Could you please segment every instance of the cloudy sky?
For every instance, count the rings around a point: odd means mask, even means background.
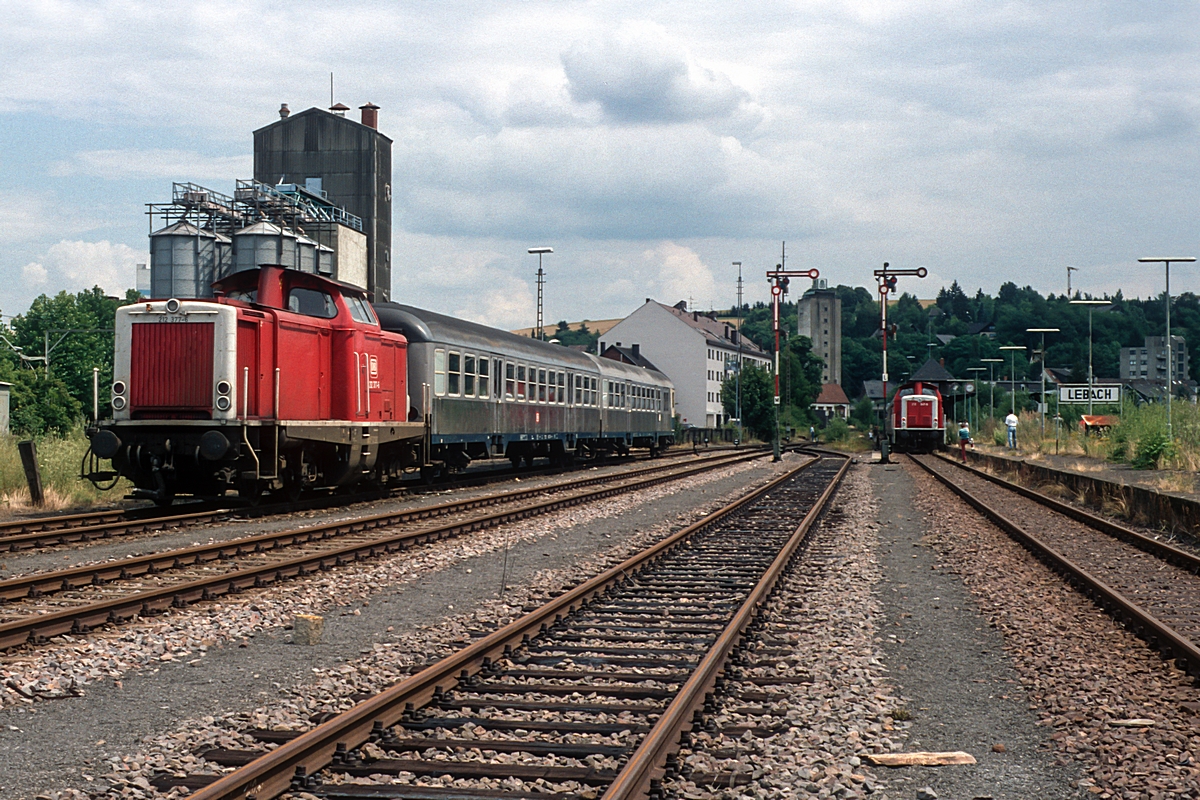
[[[113,293],[133,284],[134,264],[148,260],[145,203],[169,199],[171,181],[193,181],[230,193],[235,179],[251,177],[252,130],[274,121],[283,101],[294,111],[329,105],[329,72],[335,72],[338,102],[381,105],[380,129],[394,140],[393,298],[509,328],[533,324],[535,260],[525,249],[548,244],[546,311],[549,320],[622,317],[647,298],[731,306],[738,260],[744,263],[749,300],[768,297],[765,277],[786,239],[789,267],[817,267],[831,282],[867,285],[879,264],[929,268],[930,277],[901,286],[924,298],[951,281],[993,292],[1007,279],[1061,294],[1071,264],[1077,288],[1145,296],[1161,290],[1161,268],[1139,268],[1139,255],[1200,255],[1196,221],[1200,203],[1200,5],[1193,2],[836,2],[713,3],[502,0],[495,2],[207,2],[198,4],[0,0],[0,311],[19,314],[38,293],[101,286]],[[1200,291],[1200,276],[1181,266],[1173,276],[1173,291]]]

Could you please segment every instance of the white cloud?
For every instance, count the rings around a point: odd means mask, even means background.
[[[596,102],[610,118],[622,122],[678,122],[730,117],[749,99],[746,92],[733,84],[729,77],[702,65],[660,24],[630,21],[599,39],[574,44],[561,56],[571,97],[581,103]]]
[[[120,296],[136,282],[136,263],[147,263],[149,253],[139,252],[126,245],[107,241],[92,242],[63,240],[50,247],[39,261],[28,264],[22,269],[23,275],[44,284],[49,283],[57,290],[75,292],[99,286],[109,295]]]
[[[35,286],[45,284],[48,278],[48,271],[42,264],[35,262],[31,262],[22,267],[22,278],[27,284]]]
[[[669,304],[674,304],[681,299],[688,300],[689,308],[704,308],[726,305],[727,287],[718,287],[710,268],[704,264],[698,254],[689,248],[670,242],[665,242],[643,254],[644,262],[652,269],[657,264],[657,280],[658,294]]]
[[[68,159],[53,163],[50,173],[57,177],[84,176],[115,180],[127,178],[159,178],[178,181],[207,180],[217,179],[226,182],[249,176],[253,173],[252,155],[218,156],[205,156],[192,151],[169,149],[112,149],[78,152]]]

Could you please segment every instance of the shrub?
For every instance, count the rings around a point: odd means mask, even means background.
[[[1169,440],[1164,430],[1146,432],[1138,441],[1135,454],[1130,464],[1136,469],[1146,470],[1158,468],[1160,460],[1169,455],[1171,449]]]

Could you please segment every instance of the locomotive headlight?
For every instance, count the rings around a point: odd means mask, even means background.
[[[126,390],[126,384],[122,381],[115,381],[112,387],[112,391],[114,395],[124,395]]]
[[[124,397],[118,395],[112,398],[112,408],[119,411],[124,409],[126,405],[126,401]]]
[[[222,380],[218,382],[216,388],[219,395],[229,395],[232,389],[231,385],[228,381]]]
[[[226,411],[230,408],[231,402],[229,398],[225,396],[221,396],[216,399],[215,404],[217,409],[221,411]]]
[[[174,314],[178,312],[180,308],[180,300],[172,298],[166,302],[165,306],[168,313]]]

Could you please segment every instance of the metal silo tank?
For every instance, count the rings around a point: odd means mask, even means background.
[[[312,274],[317,273],[318,243],[312,239],[301,234],[296,237],[296,266],[300,271]]]
[[[210,297],[212,293],[211,289],[217,257],[217,235],[211,231],[199,228],[185,221],[180,221],[150,234],[151,254],[151,297],[156,298],[187,298]]]
[[[296,234],[289,230],[268,222],[260,222],[235,232],[233,237],[234,263],[234,270],[239,272],[255,268],[262,265],[275,265],[291,268],[296,268]]]
[[[323,244],[318,244],[316,253],[318,274],[328,277],[332,277],[334,272],[335,264],[335,253],[333,249]]]

